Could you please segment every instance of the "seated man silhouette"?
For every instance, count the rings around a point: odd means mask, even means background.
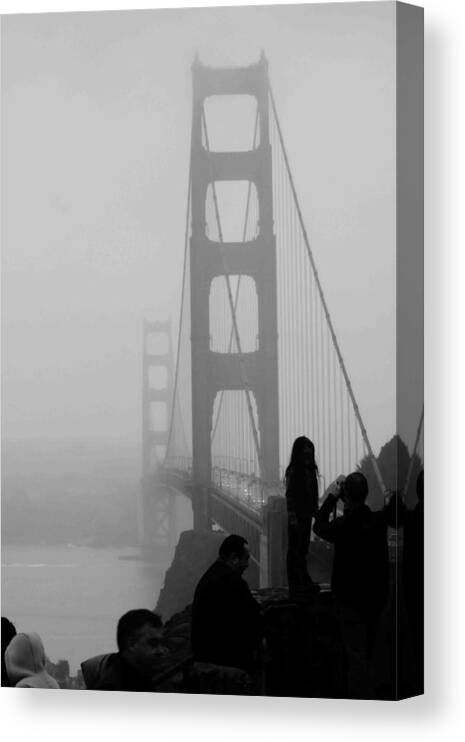
[[[387,536],[387,525],[395,525],[395,499],[383,511],[373,512],[365,503],[368,493],[367,480],[361,472],[355,472],[344,478],[340,478],[328,488],[328,494],[316,516],[314,530],[317,536],[334,544],[334,552],[331,583],[332,590],[339,612],[348,662],[348,691],[351,698],[371,698],[370,664],[379,620],[389,595],[389,562]],[[339,499],[344,503],[344,514],[330,520]]]
[[[157,614],[147,609],[136,609],[128,612],[119,619],[117,630],[117,640],[118,652],[94,657],[83,662],[81,667],[86,688],[92,690],[113,690],[139,692],[152,690],[151,679],[156,673],[157,659],[166,652],[162,644],[163,634],[162,620]]]
[[[195,591],[192,612],[191,640],[194,661],[209,663],[237,668],[253,673],[256,668],[257,655],[262,635],[260,609],[242,575],[249,563],[249,552],[246,539],[238,535],[230,535],[221,543],[218,559],[210,567],[200,580]]]

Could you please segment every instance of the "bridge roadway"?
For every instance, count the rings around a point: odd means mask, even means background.
[[[279,486],[272,487],[264,485],[261,481],[254,477],[214,467],[212,471],[212,481],[208,489],[208,505],[211,522],[228,533],[239,533],[248,541],[251,561],[249,570],[252,581],[257,586],[263,587],[286,584],[285,570],[286,520],[284,490]],[[160,482],[192,499],[195,485],[189,470],[163,467],[159,467],[156,477]]]

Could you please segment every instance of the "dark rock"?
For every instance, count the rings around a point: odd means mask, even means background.
[[[168,653],[160,662],[153,690],[164,692],[200,693],[246,695],[259,692],[276,696],[329,697],[343,697],[345,692],[345,673],[344,654],[339,625],[329,589],[317,594],[305,594],[292,601],[285,586],[252,591],[264,614],[267,649],[260,671],[261,682],[246,676],[248,682],[232,668],[192,663],[190,643],[190,607],[196,586],[201,576],[217,557],[219,547],[225,535],[220,532],[199,533],[188,531],[181,535],[172,565],[167,572],[156,609],[164,618],[172,616],[164,626]],[[322,577],[325,572],[328,554],[326,548],[318,544],[314,551],[318,553]]]
[[[195,532],[191,530],[182,533],[178,542],[171,567],[167,570],[163,586],[155,610],[165,620],[174,614],[183,610],[186,605],[192,603],[195,588],[202,575],[217,557],[219,548],[225,537],[224,532]]]

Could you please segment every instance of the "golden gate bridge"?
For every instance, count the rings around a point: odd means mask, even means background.
[[[141,529],[143,543],[173,540],[173,491],[181,492],[191,497],[195,530],[209,529],[216,524],[228,532],[240,532],[248,539],[257,584],[282,584],[285,529],[283,474],[293,439],[304,434],[314,441],[319,467],[321,493],[339,473],[355,470],[364,456],[370,457],[381,492],[386,490],[355,395],[327,303],[302,214],[269,77],[267,61],[263,52],[257,64],[234,68],[208,68],[196,58],[192,66],[193,98],[190,165],[188,174],[183,275],[177,344],[173,348],[170,322],[145,323],[143,339],[143,397]],[[210,101],[240,98],[253,102],[254,114],[248,149],[226,151],[216,148],[209,120]],[[421,442],[423,417],[421,413],[412,459]],[[164,340],[155,349],[149,345],[155,335]],[[225,131],[235,123],[225,119]]]

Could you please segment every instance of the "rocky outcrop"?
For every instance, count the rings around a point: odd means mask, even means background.
[[[181,533],[171,567],[166,571],[165,580],[155,610],[166,620],[192,603],[195,588],[202,575],[217,557],[219,548],[225,537],[225,533],[216,531],[198,532],[192,530]]]

